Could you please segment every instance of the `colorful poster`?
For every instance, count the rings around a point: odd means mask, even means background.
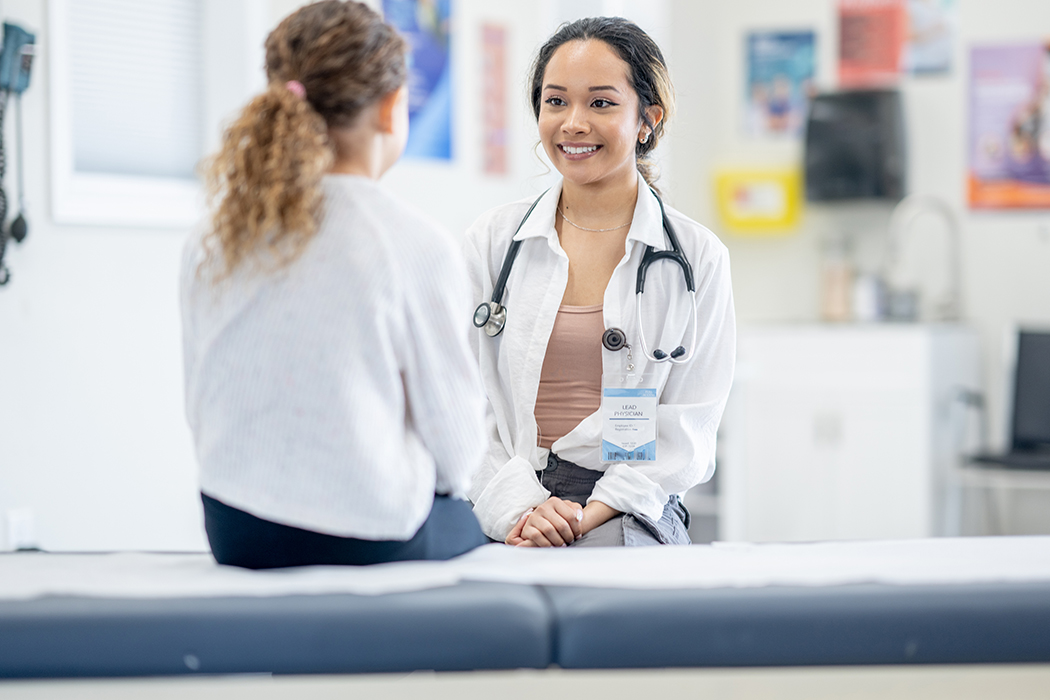
[[[815,68],[815,34],[810,31],[803,32],[753,33],[747,36],[747,62],[746,130],[752,136],[780,135],[798,136],[803,131],[809,98],[812,93]]]
[[[481,28],[482,38],[482,82],[484,99],[480,101],[483,110],[482,119],[482,133],[483,173],[495,175],[505,175],[508,171],[507,146],[506,43],[506,30],[503,26],[492,24],[483,24]]]
[[[896,81],[902,69],[908,21],[907,16],[907,0],[839,0],[839,17],[840,37],[838,74],[841,87],[867,87],[891,84]]]
[[[1050,208],[1050,45],[1017,44],[972,48],[970,64],[970,140],[969,203],[972,208]]]
[[[452,86],[450,58],[450,0],[382,0],[385,19],[398,29],[412,47],[409,56],[409,104],[410,132],[404,156],[448,160],[452,158]]]
[[[934,74],[951,71],[956,27],[956,0],[908,0],[908,26],[903,59],[903,69],[912,74]]]

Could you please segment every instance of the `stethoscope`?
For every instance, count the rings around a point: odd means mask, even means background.
[[[636,282],[636,303],[637,323],[642,352],[651,361],[656,363],[669,361],[676,364],[688,362],[695,351],[697,335],[696,318],[696,293],[691,265],[685,257],[673,228],[666,215],[662,201],[654,190],[661,212],[663,229],[671,245],[671,250],[659,251],[647,245],[638,268]],[[672,260],[681,268],[692,303],[691,325],[692,330],[689,350],[681,345],[668,353],[656,347],[651,353],[645,337],[640,296],[643,292],[647,270],[652,263],[664,259]],[[503,331],[506,321],[506,309],[501,303],[509,276],[522,242],[513,237],[506,254],[489,302],[483,302],[476,308],[473,318],[474,326],[485,331],[488,336],[495,337]],[[602,344],[609,351],[618,351],[626,347],[630,355],[630,346],[627,342],[625,333],[620,328],[609,328],[603,333]],[[531,204],[515,231],[515,237],[543,197],[545,192]]]

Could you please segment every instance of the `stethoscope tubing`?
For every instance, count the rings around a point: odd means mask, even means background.
[[[697,300],[692,268],[684,255],[676,234],[666,215],[662,199],[653,191],[657,199],[661,213],[662,227],[671,245],[671,250],[658,251],[651,246],[646,246],[639,264],[636,281],[636,317],[641,348],[646,358],[655,363],[670,362],[677,365],[687,362],[694,356],[697,337]],[[692,314],[688,324],[693,327],[688,351],[681,345],[669,354],[658,348],[651,352],[648,347],[642,322],[641,301],[647,272],[652,263],[666,258],[677,264],[682,272],[687,290],[690,295]],[[506,309],[502,305],[502,300],[511,271],[522,242],[514,238],[538,204],[548,192],[544,191],[531,205],[519,223],[513,235],[489,301],[479,305],[474,314],[474,325],[492,338],[501,334],[506,322]],[[617,349],[630,346],[624,341]]]
[[[654,363],[669,362],[673,364],[683,364],[689,362],[695,353],[696,343],[698,335],[697,320],[697,307],[696,294],[695,290],[690,290],[691,304],[690,320],[686,323],[692,328],[690,343],[687,350],[684,346],[678,346],[684,351],[684,355],[674,356],[678,349],[669,353],[664,353],[662,357],[656,356],[654,352],[650,352],[645,336],[644,327],[642,323],[641,304],[640,292],[636,294],[636,320],[642,353],[650,361]]]

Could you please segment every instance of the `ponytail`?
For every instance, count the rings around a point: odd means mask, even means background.
[[[298,258],[316,231],[322,205],[321,177],[331,168],[335,156],[327,129],[348,127],[368,105],[402,86],[407,79],[406,42],[367,5],[339,0],[323,0],[302,7],[287,17],[266,38],[267,90],[252,100],[225,132],[219,152],[201,164],[211,216],[211,228],[205,240],[206,263],[220,281],[249,259],[262,252],[272,267],[281,267]]]
[[[254,251],[265,250],[273,254],[277,267],[295,260],[315,231],[322,197],[320,184],[333,159],[325,122],[308,103],[280,84],[272,82],[266,91],[252,100],[225,132],[221,148],[203,167],[209,203],[213,213],[207,241],[210,257],[222,252],[218,278],[226,277]]]

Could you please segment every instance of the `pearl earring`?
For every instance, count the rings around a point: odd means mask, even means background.
[[[651,132],[647,131],[644,136],[640,139],[640,143],[644,144],[648,142],[649,136]]]

